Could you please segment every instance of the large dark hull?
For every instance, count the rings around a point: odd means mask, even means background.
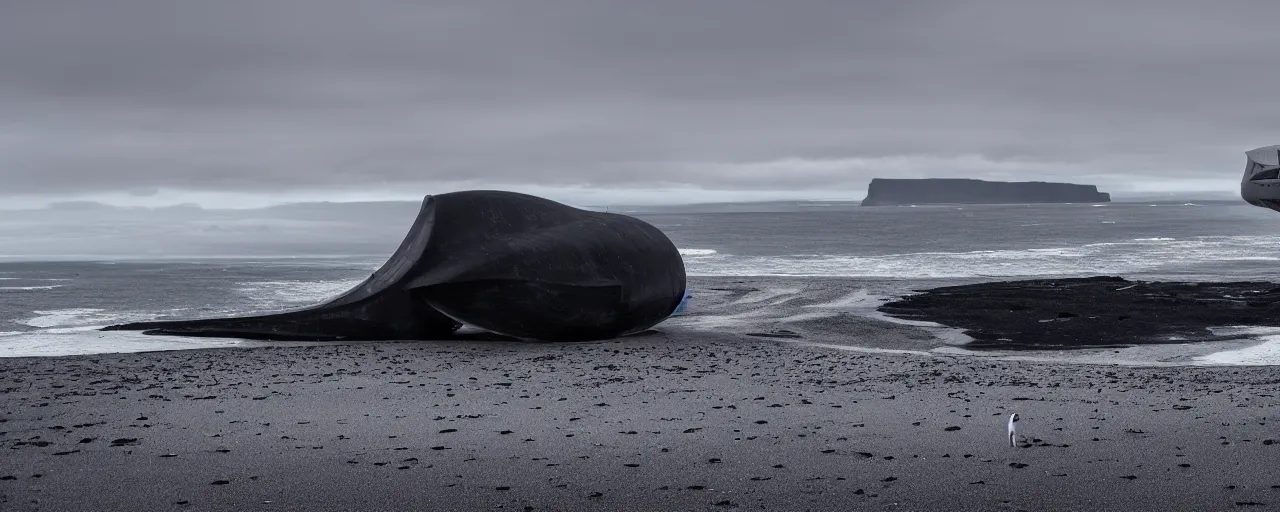
[[[139,330],[149,334],[231,337],[271,340],[348,340],[447,339],[464,323],[503,335],[532,340],[563,341],[607,339],[648,329],[671,315],[684,296],[686,281],[684,264],[674,244],[658,229],[634,217],[582,210],[537,197],[502,191],[466,191],[427,197],[408,235],[386,264],[358,286],[323,304],[294,311],[242,317],[134,323],[110,326],[103,330]]]

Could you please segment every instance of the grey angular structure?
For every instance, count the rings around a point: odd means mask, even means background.
[[[678,312],[686,297],[686,268],[676,246],[657,228],[634,217],[582,210],[538,197],[503,191],[479,190],[427,196],[408,235],[386,264],[361,284],[326,303],[293,311],[237,317],[146,322],[109,326],[102,330],[135,330],[150,334],[283,340],[417,340],[450,338],[463,323],[502,335],[537,341],[577,341],[606,339],[644,331]]]
[[[1244,173],[1241,184],[1241,197],[1247,202],[1253,205],[1280,211],[1280,145],[1272,145],[1245,152],[1247,159]]]

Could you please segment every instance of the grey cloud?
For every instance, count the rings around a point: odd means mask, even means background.
[[[423,2],[388,0],[341,2],[330,0],[185,2],[130,0],[9,0],[0,11],[0,194],[150,193],[160,189],[286,191],[303,188],[344,189],[374,183],[414,186],[444,182],[650,188],[679,184],[727,190],[856,189],[876,175],[965,175],[1095,179],[1118,186],[1150,179],[1235,179],[1245,149],[1275,143],[1280,67],[1273,65],[1280,5],[1269,1],[1030,2],[1026,1],[664,1],[586,0]]]

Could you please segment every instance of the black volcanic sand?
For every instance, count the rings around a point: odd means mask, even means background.
[[[975,349],[1074,349],[1223,340],[1241,336],[1215,336],[1208,328],[1230,326],[1280,326],[1280,284],[1264,282],[1197,283],[1130,281],[1117,277],[994,282],[937,288],[884,304],[878,310],[893,317],[934,322],[963,329],[974,341],[965,347]]]
[[[1279,433],[1270,415],[1280,402],[1280,373],[1271,368],[1129,368],[1004,362],[962,357],[856,353],[752,336],[698,333],[677,326],[661,334],[598,343],[426,342],[215,350],[0,360],[0,510],[884,510],[1264,510],[1280,506]],[[1005,423],[1011,411],[1020,414],[1022,432],[1036,439],[1032,447],[1014,448],[1006,444]]]

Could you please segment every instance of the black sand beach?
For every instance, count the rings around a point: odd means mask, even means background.
[[[429,342],[276,347],[0,360],[0,510],[1188,510],[1268,509],[1280,505],[1280,475],[1273,471],[1280,444],[1272,409],[1280,403],[1280,378],[1272,367],[1131,367],[1009,362],[963,356],[856,352],[796,342],[795,338],[708,332],[675,322],[657,334],[597,343]],[[836,320],[823,340],[811,339],[824,320],[809,320],[808,341],[875,346],[922,344],[931,336],[919,328],[869,320]],[[1013,411],[1021,415],[1021,433],[1037,439],[1030,448],[1008,446],[1005,423]]]

